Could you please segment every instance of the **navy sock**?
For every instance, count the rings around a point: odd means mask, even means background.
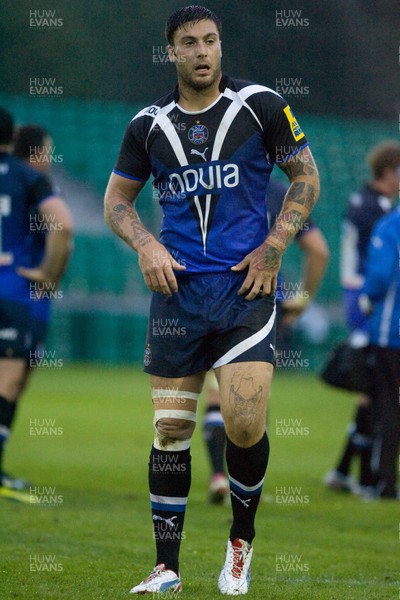
[[[220,410],[220,406],[209,406],[203,418],[203,438],[207,446],[209,456],[212,467],[213,474],[225,472],[224,459],[226,438],[223,419]]]
[[[337,467],[337,471],[345,475],[349,474],[352,460],[355,455],[360,454],[362,463],[360,482],[363,485],[368,485],[367,481],[371,478],[368,469],[368,465],[370,458],[372,439],[372,406],[367,406],[359,405],[356,410],[354,421],[350,429],[346,445]]]
[[[372,423],[373,425],[372,416],[372,406],[368,405],[359,405],[356,412],[355,419],[356,429],[359,434],[363,436],[372,436]]]
[[[241,448],[237,446],[227,438],[226,458],[230,483],[233,521],[230,533],[230,539],[239,538],[251,543],[255,535],[254,521],[262,490],[263,483],[269,456],[269,442],[266,432],[260,441],[252,447],[246,448]]]
[[[0,472],[2,471],[3,455],[5,446],[9,436],[12,423],[14,419],[17,405],[17,402],[11,402],[7,400],[2,396],[0,396]]]
[[[354,443],[353,443],[351,435],[349,435],[343,453],[337,466],[336,470],[343,475],[348,475],[350,470],[351,464],[353,458],[358,452],[358,450]]]
[[[177,573],[179,572],[179,553],[181,541],[184,537],[183,527],[187,501],[191,480],[191,461],[190,450],[172,451],[159,450],[152,446],[149,463],[149,484],[153,524],[153,536],[155,540],[157,553],[156,564],[163,563],[170,569]]]

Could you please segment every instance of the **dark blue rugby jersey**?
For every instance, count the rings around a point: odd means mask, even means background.
[[[306,146],[307,141],[286,101],[273,90],[250,82],[223,77],[220,84],[221,96],[205,110],[190,113],[177,105],[179,97],[178,89],[138,113],[127,128],[114,172],[119,175],[145,182],[152,173],[163,212],[160,240],[179,262],[186,265],[186,272],[216,272],[228,270],[264,241],[268,232],[265,198],[270,174],[275,163],[283,162]]]
[[[0,153],[0,297],[10,299],[18,302],[29,303],[29,282],[18,275],[15,270],[17,266],[34,267],[33,258],[29,251],[29,238],[33,223],[30,218],[31,210],[37,208],[42,201],[54,194],[51,184],[47,178],[30,167],[20,159],[5,153]]]
[[[367,184],[358,191],[350,195],[344,223],[342,238],[341,275],[342,283],[345,287],[352,284],[352,280],[356,277],[365,275],[365,271],[368,251],[368,246],[372,230],[377,220],[392,210],[392,204],[391,200],[374,189]]]
[[[47,232],[38,230],[31,233],[28,242],[28,252],[33,266],[39,265],[42,261],[45,251],[46,238]],[[47,321],[50,319],[51,300],[47,297],[44,297],[38,300],[33,300],[31,306],[31,317],[36,320]],[[58,191],[56,191],[56,192],[58,196]]]
[[[49,224],[45,224],[42,228],[32,232],[29,238],[29,248],[28,252],[30,257],[31,257],[33,266],[37,266],[41,263],[45,253],[46,239],[49,228]],[[51,308],[51,299],[45,296],[38,300],[33,300],[31,308],[31,317],[34,319],[47,322],[50,318]],[[51,182],[53,195],[62,196],[61,190]],[[39,228],[42,226],[39,222]]]

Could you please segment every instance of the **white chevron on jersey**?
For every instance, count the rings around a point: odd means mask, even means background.
[[[170,144],[172,149],[176,156],[181,166],[185,166],[189,164],[180,139],[178,134],[174,126],[171,122],[167,115],[177,103],[173,102],[167,106],[162,108],[154,118],[153,123],[148,135],[149,136],[153,128],[157,125],[162,129]],[[206,199],[206,203],[205,214],[203,214],[200,203],[199,196],[194,195],[194,203],[198,213],[202,237],[204,255],[206,255],[207,229],[210,209],[211,194],[207,194]]]
[[[199,197],[198,195],[194,195],[194,203],[196,207],[199,216],[201,232],[202,233],[203,251],[204,255],[206,255],[207,230],[211,199],[211,194],[207,194],[206,197],[205,215],[203,215],[201,208]]]
[[[157,115],[155,116],[146,141],[146,146],[150,134],[156,125],[159,126],[167,138],[171,146],[172,150],[176,156],[181,166],[185,166],[189,164],[180,139],[175,127],[167,115],[177,104],[173,102],[168,105],[160,109]]]
[[[212,151],[211,160],[218,160],[219,158],[221,149],[227,133],[236,115],[243,106],[236,101],[234,101],[227,109],[224,116],[221,121],[216,134],[214,145]],[[203,216],[198,195],[194,197],[194,201],[199,217],[202,235],[203,249],[204,255],[206,255],[207,229],[210,210],[211,194],[207,194],[206,197],[205,213]]]
[[[211,160],[219,160],[221,149],[229,129],[233,122],[236,116],[244,105],[249,109],[262,129],[261,123],[248,105],[243,100],[254,93],[269,90],[261,86],[253,85],[246,88],[247,94],[239,94],[227,88],[223,94],[233,101],[226,111],[217,131],[214,144],[212,151]],[[202,233],[203,249],[204,254],[206,255],[206,241],[208,220],[211,200],[211,195],[207,193],[206,200],[205,215],[202,214],[198,196],[195,196],[195,203],[199,216],[201,229]]]
[[[273,94],[279,97],[281,97],[277,92],[270,88],[255,84],[253,85],[249,85],[237,92],[234,91],[229,88],[226,88],[223,95],[234,101],[239,101],[241,105],[246,107],[260,126],[263,130],[262,125],[253,109],[247,104],[246,100],[251,96],[257,93],[261,93],[268,92]]]
[[[215,141],[212,153],[212,160],[218,160],[222,146],[228,131],[234,119],[242,107],[242,103],[238,102],[237,94],[227,109],[221,121],[216,134]]]

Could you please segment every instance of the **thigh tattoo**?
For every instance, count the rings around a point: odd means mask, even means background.
[[[229,396],[229,401],[232,408],[234,416],[246,420],[250,424],[255,423],[258,417],[258,410],[263,391],[263,387],[261,384],[257,389],[254,383],[253,377],[242,377],[236,390],[234,384],[231,384]]]

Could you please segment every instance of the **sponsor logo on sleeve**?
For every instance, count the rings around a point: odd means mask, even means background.
[[[298,141],[304,137],[304,134],[295,117],[289,105],[284,108],[284,112],[289,123],[293,136],[296,141]]]

